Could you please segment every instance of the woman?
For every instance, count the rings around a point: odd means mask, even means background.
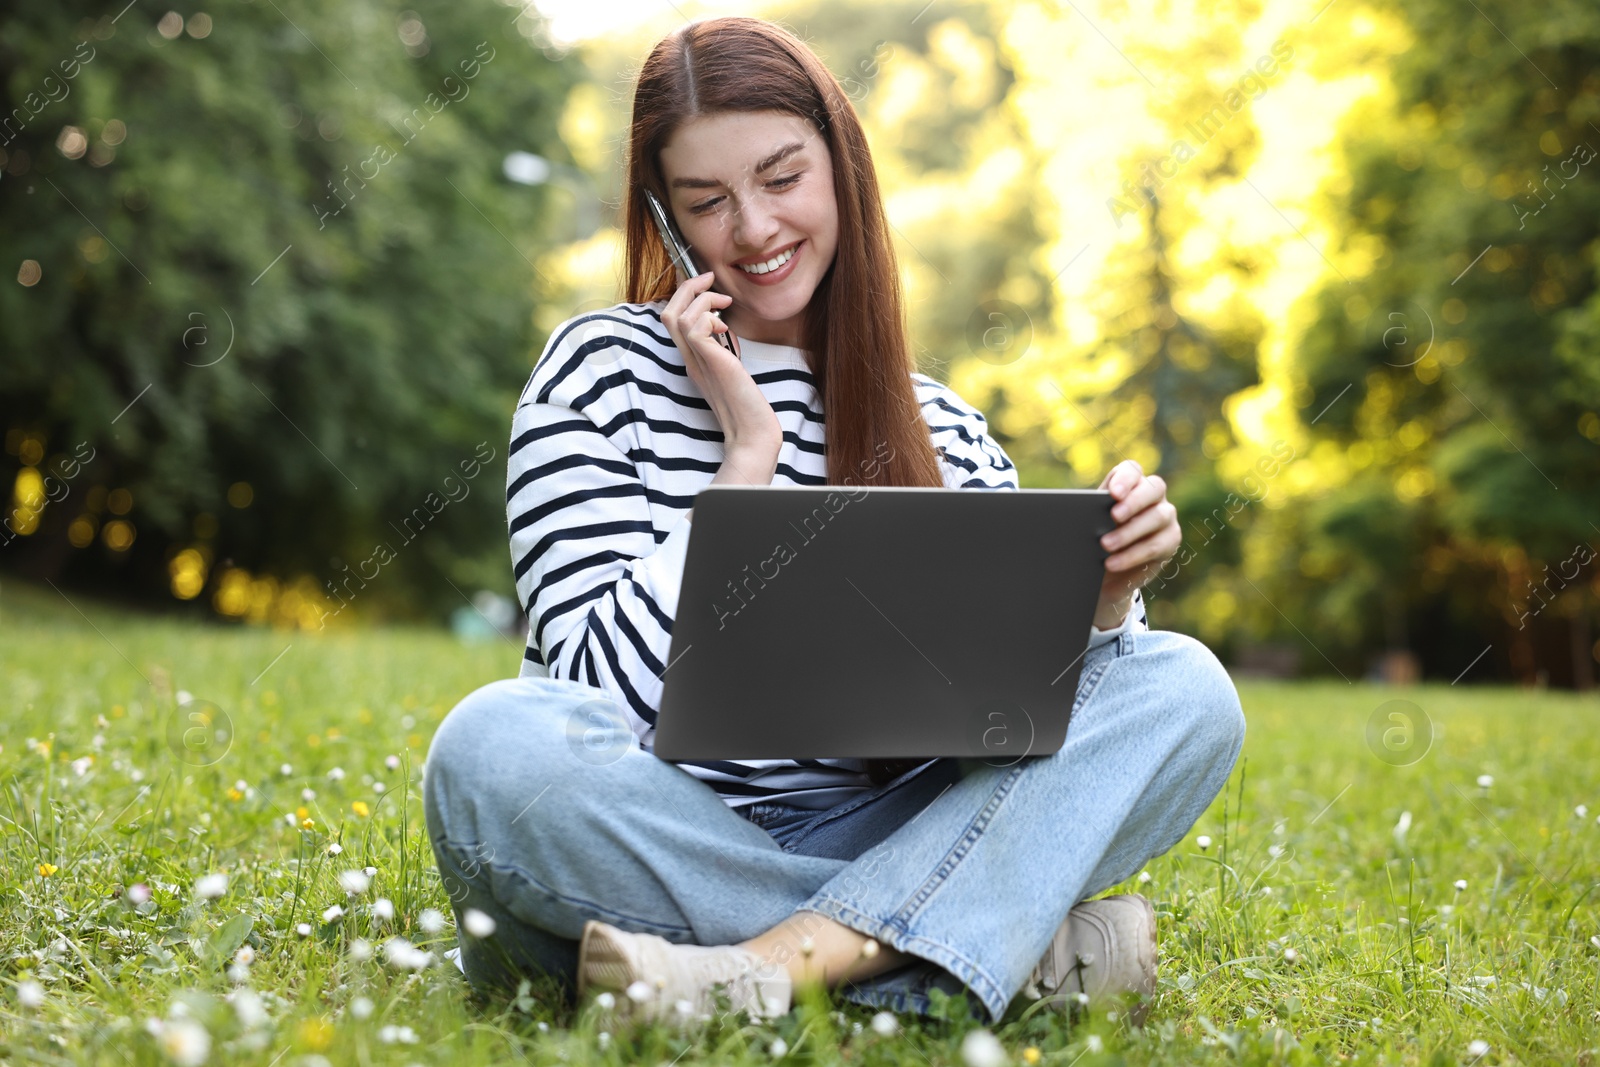
[[[636,85],[629,158],[626,231],[628,303],[565,321],[550,338],[513,416],[507,509],[516,583],[531,624],[521,674],[470,693],[441,724],[426,761],[425,809],[436,859],[460,921],[463,969],[478,990],[543,970],[578,989],[619,989],[638,1016],[704,1015],[724,993],[731,1007],[769,1016],[789,1010],[796,983],[822,983],[863,1004],[927,1013],[931,988],[972,993],[993,1022],[1020,991],[1068,1003],[1135,992],[1140,1020],[1155,980],[1154,914],[1141,896],[1079,903],[1178,843],[1223,785],[1242,745],[1244,725],[1236,690],[1213,655],[1192,638],[1148,629],[1137,589],[1182,539],[1163,481],[1125,460],[1100,484],[1116,499],[1106,572],[1066,742],[1060,752],[1000,766],[945,759],[888,767],[845,758],[665,763],[650,752],[695,493],[708,484],[865,484],[1015,490],[1016,472],[979,413],[944,385],[912,371],[895,265],[871,156],[857,117],[833,76],[795,36],[762,19],[717,18],[688,25],[656,45]],[[705,275],[675,278],[641,193],[649,189],[668,207]],[[713,338],[731,330],[737,357]]]

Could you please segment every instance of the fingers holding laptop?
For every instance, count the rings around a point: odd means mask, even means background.
[[[1116,627],[1126,614],[1133,595],[1178,548],[1182,539],[1174,505],[1166,499],[1166,482],[1157,475],[1146,475],[1136,461],[1124,460],[1111,470],[1098,488],[1110,492],[1114,500],[1112,515],[1118,526],[1101,538],[1101,544],[1110,554],[1105,563],[1106,573],[1094,624],[1103,629]]]

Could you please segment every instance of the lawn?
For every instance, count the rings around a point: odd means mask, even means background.
[[[0,592],[1,780],[0,1063],[378,1064],[808,1062],[952,1064],[989,1062],[958,997],[937,1018],[883,1017],[843,999],[808,1002],[769,1024],[722,1020],[699,1032],[620,1029],[598,1006],[562,1007],[536,982],[518,1000],[478,1008],[445,951],[456,943],[450,910],[424,834],[417,774],[432,730],[456,700],[480,684],[515,673],[521,651],[514,642],[463,644],[442,631],[403,628],[318,634],[203,627],[141,616],[9,581]],[[1162,945],[1160,996],[1142,1033],[1100,1012],[1077,1020],[1016,1006],[994,1032],[1008,1062],[1021,1064],[1314,1063],[1600,1063],[1600,729],[1600,697],[1443,685],[1395,691],[1336,682],[1241,684],[1250,735],[1229,787],[1184,841],[1128,885],[1156,902]],[[397,936],[435,955],[420,971],[391,967],[384,943]],[[212,716],[176,721],[177,702]],[[370,867],[369,886],[346,875]]]

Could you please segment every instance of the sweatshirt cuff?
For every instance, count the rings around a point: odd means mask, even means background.
[[[676,618],[681,584],[685,564],[687,547],[691,531],[691,524],[686,517],[680,517],[678,523],[650,556],[640,559],[635,566],[634,573],[662,611],[670,618]]]
[[[1121,623],[1114,628],[1103,630],[1091,624],[1088,646],[1091,649],[1115,639],[1132,628],[1137,608],[1137,604],[1131,604],[1129,610]]]

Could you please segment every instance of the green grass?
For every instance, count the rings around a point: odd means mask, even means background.
[[[450,914],[423,828],[415,771],[438,720],[471,688],[514,672],[521,652],[512,642],[465,645],[438,631],[399,629],[319,635],[207,628],[139,616],[7,582],[0,600],[0,855],[0,1063],[166,1063],[149,1021],[189,1013],[211,1035],[210,1064],[391,1064],[772,1062],[775,1037],[791,1062],[958,1064],[969,1021],[959,997],[936,1018],[901,1016],[898,1034],[874,1033],[871,1012],[842,999],[807,1002],[771,1025],[721,1021],[697,1034],[615,1030],[594,1006],[562,1008],[536,983],[519,1002],[476,1007],[458,970],[447,961],[412,975],[350,957],[349,942],[404,936],[440,955],[455,942],[450,925],[430,937],[417,924],[424,908]],[[1568,694],[1438,686],[1396,692],[1359,685],[1242,683],[1250,735],[1229,787],[1181,844],[1128,886],[1153,898],[1161,917],[1161,994],[1142,1033],[1099,1013],[1082,1020],[1015,1008],[995,1031],[1013,1062],[1070,1065],[1185,1063],[1596,1063],[1600,860],[1600,700]],[[1394,697],[1414,701],[1434,724],[1433,747],[1412,766],[1391,766],[1367,747],[1372,711]],[[234,731],[224,754],[200,732],[169,746],[166,730],[182,690],[225,711]],[[396,917],[384,928],[347,900],[337,873],[366,865],[378,870],[367,896],[392,899]],[[230,879],[219,899],[196,901],[195,881],[215,871]],[[232,990],[253,989],[264,1017],[247,1029]],[[241,942],[256,954],[237,987],[224,966]],[[138,882],[156,890],[141,911],[121,893]],[[304,805],[314,829],[290,828],[284,815]],[[342,921],[321,918],[335,902],[349,906]]]

